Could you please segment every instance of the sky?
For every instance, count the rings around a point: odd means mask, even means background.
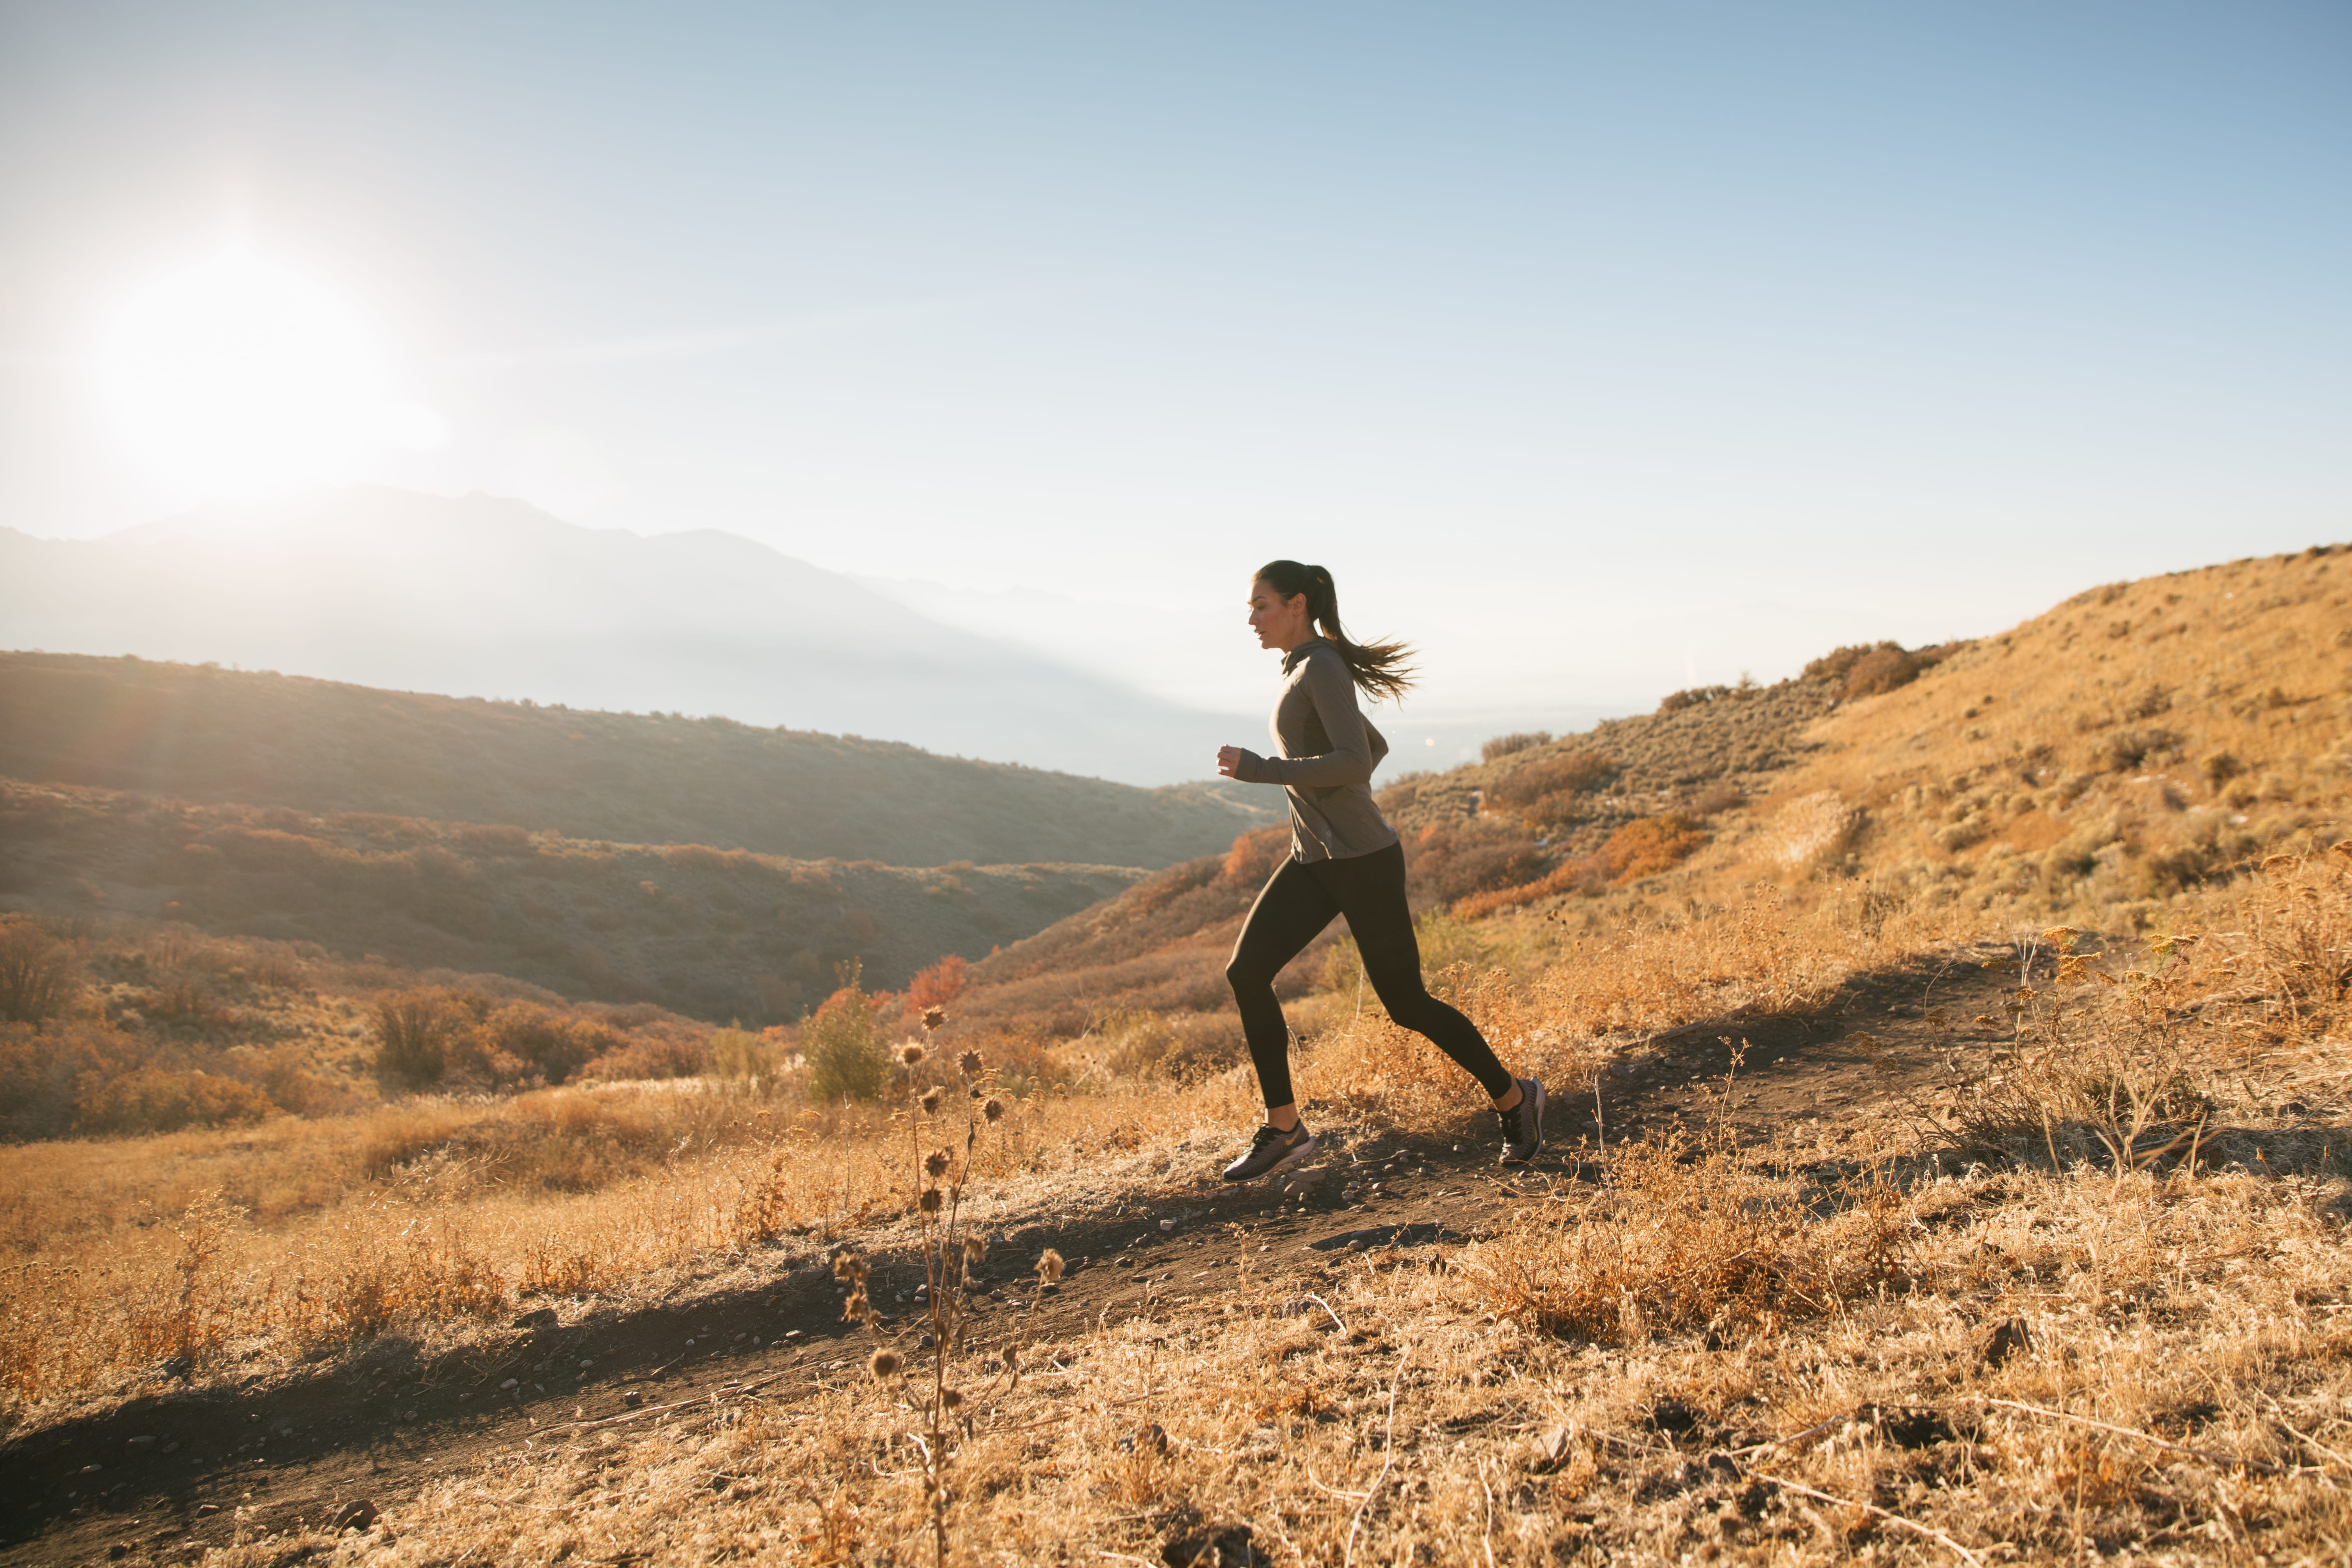
[[[848,5],[0,5],[0,527],[90,537],[236,492],[326,479],[522,497],[571,521],[647,532],[725,528],[1157,692],[1236,712],[1261,707],[1269,673],[1238,626],[1249,569],[1277,555],[1329,565],[1351,628],[1421,647],[1429,718],[1634,710],[1684,684],[1782,677],[1832,645],[1993,632],[2090,584],[2352,535],[2352,9],[2336,4]],[[226,392],[204,380],[221,280],[273,347]]]

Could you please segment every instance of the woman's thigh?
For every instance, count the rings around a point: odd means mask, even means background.
[[[1345,916],[1370,979],[1378,991],[1398,984],[1418,990],[1421,983],[1418,946],[1406,896],[1402,846],[1392,846],[1370,855],[1315,863],[1309,868]]]
[[[1261,890],[1238,937],[1227,966],[1227,974],[1268,982],[1313,941],[1339,911],[1339,905],[1327,888],[1300,861],[1286,859]]]

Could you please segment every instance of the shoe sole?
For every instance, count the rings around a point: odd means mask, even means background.
[[[1515,1157],[1506,1153],[1500,1163],[1515,1164],[1530,1163],[1544,1144],[1543,1122],[1549,1097],[1538,1080],[1529,1079],[1527,1083],[1532,1087],[1534,1107],[1535,1140],[1526,1155]]]
[[[1265,1180],[1287,1171],[1318,1152],[1318,1143],[1311,1135],[1306,1142],[1264,1172],[1255,1175],[1223,1178],[1230,1184],[1243,1184],[1250,1182]]]

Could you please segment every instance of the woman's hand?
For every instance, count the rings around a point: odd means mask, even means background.
[[[1230,778],[1237,776],[1236,771],[1244,753],[1242,748],[1227,745],[1220,748],[1217,754],[1217,771],[1220,775]]]

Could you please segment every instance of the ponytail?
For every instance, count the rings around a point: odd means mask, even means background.
[[[1332,577],[1327,568],[1278,559],[1263,567],[1255,575],[1286,600],[1302,594],[1307,595],[1310,621],[1336,647],[1357,688],[1371,700],[1400,700],[1413,684],[1414,671],[1409,661],[1412,651],[1407,645],[1393,640],[1363,644],[1351,642],[1342,630]]]

